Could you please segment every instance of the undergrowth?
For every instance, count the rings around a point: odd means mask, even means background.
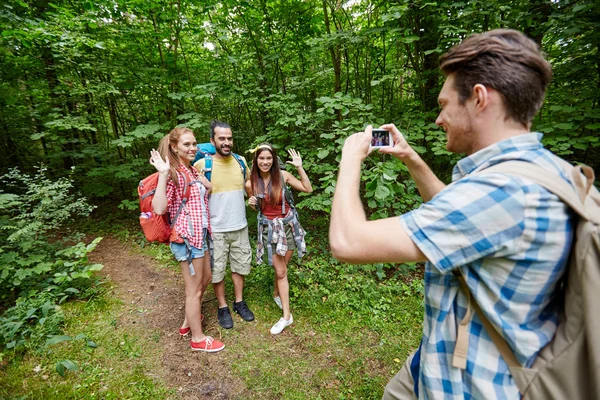
[[[69,300],[90,298],[97,293],[99,282],[94,273],[102,269],[102,265],[88,263],[88,255],[103,238],[97,238],[89,243],[82,242],[83,235],[72,229],[72,223],[76,218],[88,216],[94,208],[85,199],[74,192],[71,177],[52,179],[47,176],[46,168],[41,164],[34,175],[23,174],[17,168],[0,177],[4,189],[0,192],[0,357],[17,357],[28,351],[38,351],[56,342],[64,326],[65,318],[62,306]],[[58,362],[56,369],[59,374],[64,374],[65,369],[75,369],[76,365],[66,358]]]
[[[302,220],[308,233],[307,240],[308,254],[300,261],[295,254],[289,266],[290,301],[295,321],[288,333],[272,341],[262,335],[282,315],[272,299],[273,269],[265,264],[255,266],[246,280],[244,296],[257,315],[257,321],[245,329],[257,330],[260,342],[246,340],[245,334],[237,328],[224,333],[228,352],[234,355],[231,368],[244,381],[252,398],[303,399],[380,399],[386,382],[401,368],[406,356],[419,344],[423,312],[422,297],[423,289],[421,267],[417,265],[376,264],[372,265],[350,265],[339,262],[332,257],[326,241],[328,219],[318,216]],[[38,351],[4,353],[4,365],[0,370],[0,397],[8,397],[7,393],[17,393],[25,399],[42,398],[54,399],[71,398],[168,398],[176,396],[174,390],[167,388],[158,373],[148,375],[147,371],[159,371],[160,349],[142,350],[143,343],[148,340],[135,331],[114,330],[114,323],[123,307],[102,284],[87,302],[77,301],[59,305],[53,317],[45,321],[46,330],[29,336],[31,343],[39,343]],[[101,235],[112,235],[156,259],[160,268],[179,269],[167,246],[160,244],[147,244],[132,216],[114,214],[104,222],[88,221],[86,231]],[[38,302],[28,304],[43,316],[45,303],[40,295]],[[249,214],[250,239],[254,246],[255,239],[253,214]],[[232,297],[232,283],[228,275],[226,285],[228,298]],[[64,377],[56,372],[61,364]],[[27,315],[26,307],[19,307]]]

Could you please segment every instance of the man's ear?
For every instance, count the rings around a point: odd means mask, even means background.
[[[475,109],[476,113],[482,112],[489,106],[490,98],[490,94],[487,89],[483,84],[476,84],[473,88],[472,96],[474,101]]]
[[[210,138],[210,142],[214,147],[215,145],[215,143],[214,138]]]

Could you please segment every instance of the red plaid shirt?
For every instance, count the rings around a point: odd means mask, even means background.
[[[202,248],[203,240],[203,230],[207,229],[210,235],[209,201],[208,200],[209,195],[206,189],[198,179],[198,173],[193,167],[191,171],[181,163],[177,171],[179,187],[176,187],[173,181],[169,180],[167,187],[166,193],[168,201],[168,211],[172,220],[174,219],[181,204],[183,198],[184,176],[182,171],[187,171],[187,178],[190,190],[187,203],[181,211],[174,227],[176,233],[180,236],[188,239],[191,245],[199,249]]]

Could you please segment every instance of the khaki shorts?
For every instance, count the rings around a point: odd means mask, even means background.
[[[249,274],[251,269],[251,249],[248,237],[248,228],[245,227],[239,231],[212,233],[214,253],[214,263],[212,273],[212,283],[219,283],[224,279],[226,270],[227,263],[229,260],[231,272],[239,274],[244,276]]]
[[[385,388],[382,400],[417,400],[414,390],[414,380],[410,368],[413,357],[415,356],[416,350],[410,354],[405,363],[398,373],[389,381]]]
[[[288,251],[296,249],[296,244],[294,240],[293,231],[292,227],[288,224],[285,225],[285,230],[288,249]],[[263,241],[263,245],[267,246],[266,245],[268,242],[268,229],[266,225],[263,229],[263,236],[262,234]],[[271,244],[272,250],[272,254],[275,254],[276,250],[276,244]]]

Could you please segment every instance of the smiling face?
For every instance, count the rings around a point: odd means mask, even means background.
[[[257,155],[256,160],[259,171],[263,173],[266,173],[270,171],[273,164],[273,156],[271,152],[267,149],[261,149],[259,154]]]
[[[230,128],[218,127],[214,127],[214,138],[211,139],[211,142],[215,147],[217,154],[223,157],[227,157],[231,155],[233,144],[233,139],[232,132]]]
[[[450,152],[471,154],[473,146],[475,143],[475,136],[470,112],[467,105],[471,99],[467,99],[465,104],[460,104],[458,91],[456,89],[454,83],[454,75],[450,74],[447,78],[439,95],[438,100],[441,110],[435,122],[439,126],[443,128],[446,133],[447,139],[446,149]]]
[[[180,135],[180,136],[175,147],[172,147],[173,151],[177,154],[181,162],[187,165],[193,160],[196,154],[197,150],[197,143],[195,138],[192,133],[184,133]]]

